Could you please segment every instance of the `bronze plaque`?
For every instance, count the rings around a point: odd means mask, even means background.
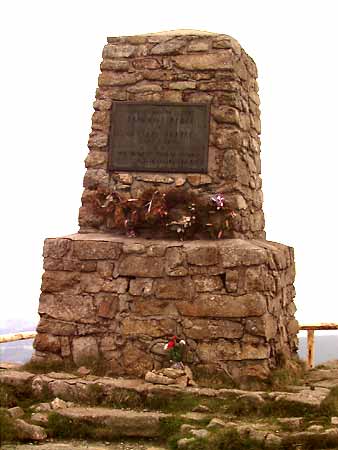
[[[125,171],[206,173],[208,168],[209,107],[207,104],[169,103],[152,103],[114,102],[112,108],[108,166],[108,171]]]

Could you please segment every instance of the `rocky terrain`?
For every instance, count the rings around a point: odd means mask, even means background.
[[[152,382],[141,379],[111,378],[92,375],[93,371],[83,368],[74,372],[53,371],[45,373],[32,373],[38,367],[22,367],[12,364],[2,364],[0,371],[0,433],[3,450],[31,448],[31,443],[39,443],[40,450],[100,449],[123,450],[149,450],[172,449],[202,450],[207,449],[317,449],[338,447],[338,365],[334,362],[304,373],[293,381],[287,371],[276,372],[275,377],[264,389],[252,391],[221,386],[205,387],[205,382],[197,386],[186,386],[176,381],[182,379],[170,369],[146,378]]]

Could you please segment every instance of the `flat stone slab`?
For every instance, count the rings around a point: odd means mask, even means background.
[[[82,421],[95,425],[104,425],[108,427],[119,436],[140,437],[155,437],[159,435],[160,429],[160,419],[167,417],[169,417],[169,415],[157,412],[141,412],[125,410],[103,408],[95,407],[92,408],[78,407],[63,409],[55,411],[59,415],[73,420]]]
[[[274,394],[269,397],[276,401],[281,401],[281,400],[293,403],[304,404],[302,405],[308,406],[319,407],[321,402],[325,399],[329,392],[329,390],[325,388],[318,387],[313,390],[309,389],[303,389],[297,393],[277,392],[271,393]]]

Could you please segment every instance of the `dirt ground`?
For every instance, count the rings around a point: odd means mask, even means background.
[[[7,444],[0,447],[0,450],[31,450],[35,447],[39,450],[152,450],[160,450],[161,448],[151,441],[124,441],[113,443],[78,441],[73,440],[71,441],[64,441],[52,442],[41,444],[37,444],[35,445],[31,443],[27,444]]]

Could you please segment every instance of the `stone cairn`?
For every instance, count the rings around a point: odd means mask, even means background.
[[[260,170],[260,133],[259,102],[256,65],[234,38],[224,35],[187,30],[137,36],[108,38],[108,43],[104,48],[94,110],[79,219],[80,231],[74,235],[46,240],[44,247],[44,270],[39,309],[41,318],[35,343],[34,360],[69,360],[80,366],[89,361],[102,361],[111,375],[142,376],[149,371],[163,369],[169,360],[164,345],[173,334],[186,341],[185,360],[193,370],[226,373],[235,379],[244,379],[251,376],[264,378],[279,364],[290,359],[296,353],[298,325],[294,317],[296,309],[293,301],[295,268],[292,248],[265,240]],[[113,170],[108,166],[114,105],[129,104],[207,104],[209,109],[207,170],[202,173],[193,172]],[[156,225],[149,233],[140,229],[136,237],[129,237],[115,228],[108,217],[101,213],[92,200],[108,193],[116,199],[139,199],[149,188],[162,193],[183,190],[201,200],[222,192],[225,207],[235,213],[224,239],[193,238],[186,240],[161,236]]]

